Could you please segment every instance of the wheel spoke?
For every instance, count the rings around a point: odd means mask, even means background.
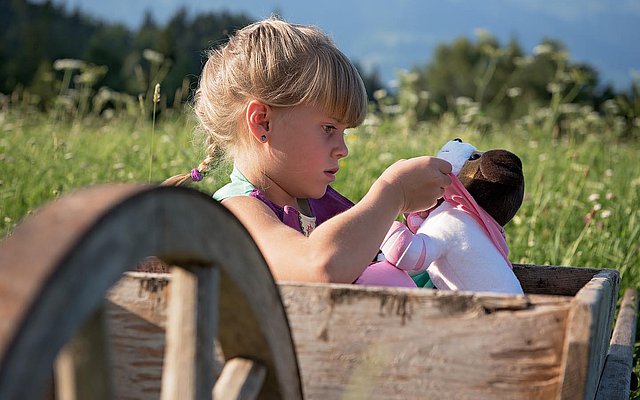
[[[219,272],[217,268],[196,266],[185,268],[172,268],[172,284],[169,302],[166,335],[165,363],[163,373],[161,399],[199,399],[210,398],[213,385],[215,381],[214,368],[214,339],[216,335],[218,314]]]
[[[230,360],[226,363],[223,370],[214,387],[213,396],[214,399],[244,399],[242,400],[256,399],[262,387],[266,373],[266,368],[261,364],[253,360],[238,357]]]
[[[104,307],[100,307],[86,322],[80,329],[76,336],[62,348],[56,360],[54,370],[56,393],[56,398],[60,400],[70,400],[89,399],[104,400],[111,399],[113,391],[111,384],[110,367],[107,354],[107,336],[105,318],[106,314]]]

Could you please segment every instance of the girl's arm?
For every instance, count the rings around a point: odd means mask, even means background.
[[[443,189],[451,182],[447,175],[452,167],[445,161],[428,157],[418,157],[413,159],[396,162],[381,175],[361,201],[348,210],[322,223],[307,237],[283,224],[269,208],[259,200],[251,197],[233,197],[222,202],[242,222],[258,245],[276,280],[351,283],[361,274],[375,255],[390,226],[399,213],[429,208],[442,195]]]

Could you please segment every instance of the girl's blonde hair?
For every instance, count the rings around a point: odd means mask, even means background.
[[[223,47],[210,50],[195,95],[195,110],[200,130],[204,133],[207,157],[191,174],[180,175],[166,180],[165,184],[181,184],[190,179],[196,180],[208,167],[210,162],[224,154],[234,158],[250,146],[250,137],[242,128],[241,121],[247,105],[251,100],[257,100],[273,107],[290,107],[302,104],[313,104],[320,107],[339,122],[351,127],[359,126],[365,118],[367,107],[367,97],[363,82],[355,67],[326,34],[314,27],[293,24],[274,18],[270,18],[252,24],[236,32]]]

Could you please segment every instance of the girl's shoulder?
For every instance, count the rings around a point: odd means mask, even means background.
[[[235,167],[230,175],[231,181],[219,189],[213,194],[213,198],[217,201],[221,201],[231,197],[242,196],[248,196],[256,189]]]
[[[230,182],[219,189],[213,194],[213,198],[217,201],[221,201],[231,197],[244,196],[249,196],[255,188],[250,184],[245,184],[241,182]]]

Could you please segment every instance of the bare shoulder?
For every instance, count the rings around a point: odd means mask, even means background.
[[[250,234],[266,260],[274,277],[278,280],[300,280],[304,281],[318,279],[310,276],[308,271],[299,268],[300,265],[308,265],[304,258],[309,252],[307,248],[308,242],[306,237],[298,231],[282,223],[271,209],[260,200],[246,196],[239,196],[223,200],[222,204],[234,214],[244,226]]]
[[[274,212],[265,204],[261,201],[255,198],[247,196],[234,196],[224,200],[220,203],[230,211],[244,224],[249,221],[252,223],[263,220],[263,219],[267,222],[271,221],[275,223],[280,222]]]
[[[234,214],[240,221],[254,238],[258,243],[266,235],[272,238],[277,237],[284,239],[297,236],[297,231],[290,228],[281,222],[272,209],[261,201],[255,198],[247,196],[238,196],[223,200],[221,204]]]

